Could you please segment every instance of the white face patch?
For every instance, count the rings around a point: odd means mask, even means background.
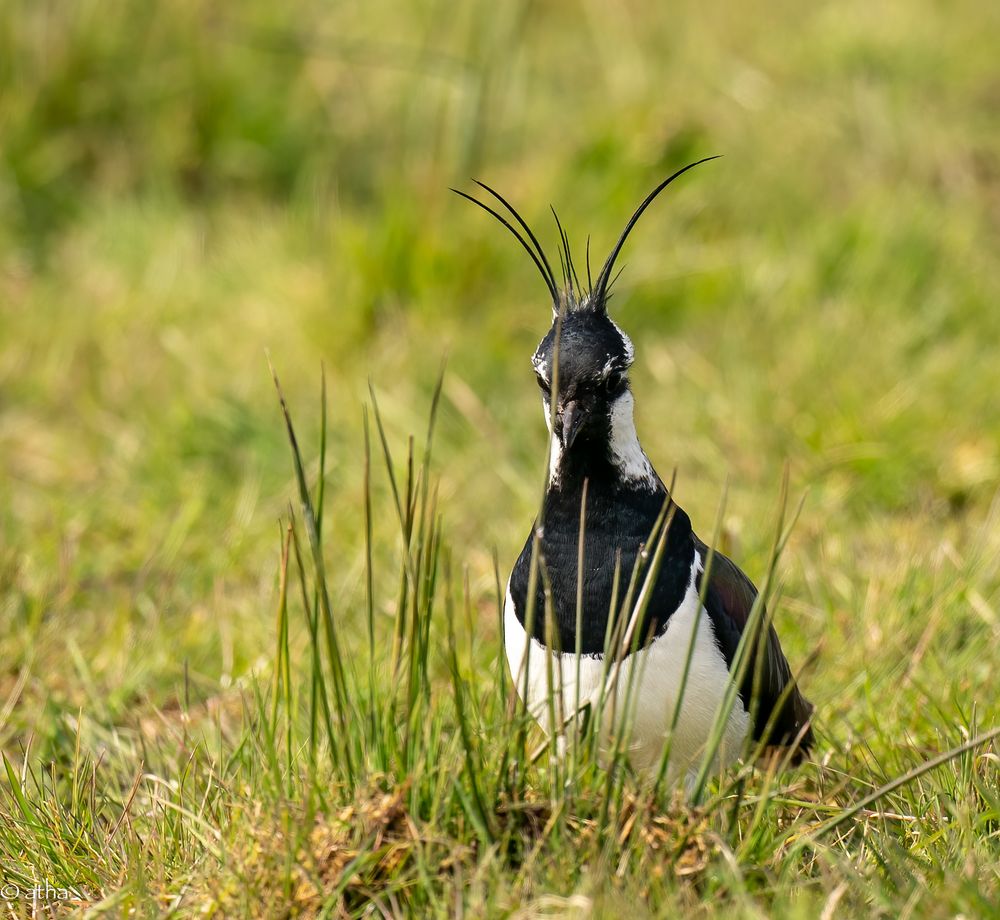
[[[611,409],[611,429],[609,446],[613,462],[624,479],[647,486],[652,489],[656,487],[657,477],[649,460],[642,448],[638,438],[633,419],[634,400],[631,392],[627,390],[613,402]]]
[[[626,357],[626,366],[630,367],[634,360],[635,351],[633,343],[627,334],[611,319],[612,325],[621,338]]]
[[[549,368],[544,356],[538,351],[532,357],[531,363],[536,374],[548,385],[551,383]]]
[[[542,404],[544,418],[549,437],[549,470],[548,479],[550,486],[558,483],[559,466],[561,461],[563,450],[560,440],[552,431],[551,401],[543,395]]]

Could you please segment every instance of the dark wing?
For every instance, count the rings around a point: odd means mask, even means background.
[[[790,746],[797,743],[799,751],[808,752],[813,742],[812,730],[808,725],[813,709],[794,684],[789,664],[783,653],[775,630],[769,624],[767,636],[762,648],[759,640],[754,643],[752,656],[740,687],[740,697],[748,712],[756,711],[753,727],[753,739],[760,741],[770,721],[771,727],[765,742],[769,745]],[[758,592],[747,576],[727,557],[716,551],[713,558],[705,598],[705,607],[713,625],[716,639],[731,669],[739,643],[745,631]],[[704,559],[708,558],[708,548],[696,537],[696,547]],[[763,655],[763,662],[757,663],[758,649]]]

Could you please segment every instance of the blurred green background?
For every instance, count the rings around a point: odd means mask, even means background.
[[[219,788],[204,823],[198,784],[186,790],[188,730],[204,731],[207,791],[241,735],[213,727],[266,681],[273,655],[280,521],[294,495],[290,457],[265,355],[281,375],[312,476],[316,474],[320,370],[327,369],[331,423],[324,533],[334,604],[349,655],[364,644],[363,409],[372,381],[398,459],[411,432],[422,438],[437,373],[448,358],[434,457],[446,535],[478,616],[463,633],[463,661],[497,666],[493,552],[504,578],[534,515],[545,465],[545,433],[528,359],[550,320],[546,293],[526,256],[497,224],[447,191],[481,177],[512,199],[551,249],[557,239],[547,206],[556,205],[580,258],[588,233],[601,260],[636,204],[665,175],[700,156],[723,154],[671,186],[629,240],[613,313],[635,340],[637,423],[647,451],[707,539],[728,479],[722,546],[759,582],[765,573],[784,469],[801,515],[781,562],[777,628],[818,714],[818,762],[793,780],[792,798],[815,795],[819,815],[1000,720],[1000,502],[1000,4],[909,0],[746,4],[604,0],[425,2],[6,0],[0,5],[0,747],[12,761],[53,765],[53,784],[94,762],[94,807],[76,812],[30,791],[42,818],[0,833],[0,866],[39,879],[57,863],[69,882],[93,876],[105,895],[184,892],[189,876],[254,877],[241,847],[265,840],[286,860],[262,789]],[[857,837],[806,869],[777,835],[772,858],[735,869],[745,909],[812,917],[842,896],[863,916],[975,916],[998,891],[996,754],[984,750],[886,801],[904,816],[873,838],[859,815]],[[399,543],[385,476],[375,464],[375,611],[387,642],[398,592]],[[107,856],[134,777],[144,771],[174,780],[187,818],[176,822],[139,797],[144,817],[124,857]],[[498,862],[482,878],[500,912],[585,871],[572,844],[523,889]],[[57,862],[89,812],[102,846]],[[224,873],[199,842],[202,826],[238,851]],[[713,892],[680,882],[680,894],[713,911]],[[295,618],[293,660],[303,663],[306,626]],[[3,815],[29,814],[10,790],[1,797]],[[810,900],[795,900],[805,873]]]
[[[804,509],[786,559],[781,632],[794,660],[823,645],[811,689],[834,731],[849,736],[867,711],[915,729],[928,698],[997,707],[996,525],[989,512],[1000,474],[1000,121],[997,4],[915,2],[736,5],[711,2],[387,3],[7,0],[0,9],[0,695],[0,742],[36,731],[36,751],[58,751],[69,733],[63,714],[82,706],[107,725],[128,724],[182,692],[206,698],[269,658],[279,521],[292,494],[288,456],[264,351],[282,376],[306,446],[314,444],[321,362],[330,378],[332,465],[328,483],[339,603],[348,618],[361,596],[361,411],[371,379],[397,445],[423,428],[435,376],[449,356],[436,463],[449,541],[460,549],[491,637],[492,548],[506,570],[532,518],[544,464],[544,431],[527,359],[550,318],[534,267],[501,228],[447,191],[479,176],[502,190],[554,246],[548,203],[556,205],[579,253],[588,233],[601,259],[636,203],[664,175],[700,155],[725,155],[678,182],[647,216],[629,244],[614,310],[637,344],[636,388],[640,436],[664,476],[677,467],[679,496],[706,537],[728,476],[725,546],[759,579],[785,464]],[[920,637],[933,649],[910,696],[894,691]]]

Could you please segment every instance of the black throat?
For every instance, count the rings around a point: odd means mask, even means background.
[[[670,495],[657,476],[654,483],[625,478],[611,456],[608,430],[582,434],[560,460],[557,480],[550,482],[544,503],[539,574],[534,603],[532,634],[542,645],[551,642],[559,651],[572,652],[576,646],[578,563],[581,506],[585,481],[587,485],[583,572],[581,648],[585,655],[600,655],[604,650],[609,618],[630,615],[624,608],[628,586],[638,557]],[[664,632],[669,617],[682,601],[690,582],[694,551],[690,520],[683,510],[674,505],[664,554],[646,613],[637,626],[641,643]],[[525,628],[533,541],[529,536],[511,574],[510,591],[518,619]],[[615,611],[611,610],[616,561],[619,557],[619,586]],[[547,609],[552,623],[546,624]],[[546,588],[550,589],[547,606]]]

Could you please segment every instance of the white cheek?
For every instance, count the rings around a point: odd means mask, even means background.
[[[625,350],[626,363],[629,367],[633,362],[635,354],[634,346],[629,336],[612,320],[612,324],[621,338],[622,343]]]
[[[656,478],[654,471],[639,442],[633,420],[633,410],[634,402],[631,392],[625,391],[612,405],[610,414],[611,426],[610,448],[613,460],[624,478],[655,488]]]
[[[552,432],[551,401],[543,397],[543,411],[547,428],[549,433],[549,480],[550,484],[556,484],[558,480],[559,467],[562,455],[562,446],[559,439]]]

